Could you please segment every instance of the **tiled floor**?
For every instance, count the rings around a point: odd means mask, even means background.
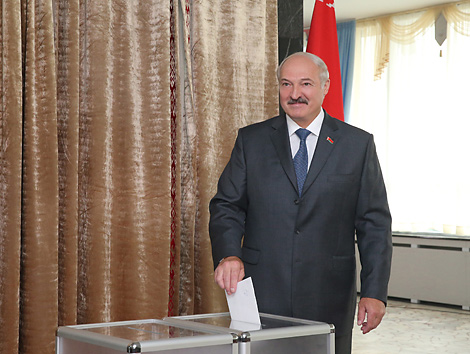
[[[436,305],[411,304],[409,301],[388,301],[387,313],[379,327],[375,330],[366,335],[362,334],[359,327],[355,327],[353,333],[353,354],[463,354],[470,354],[470,311],[462,310],[457,308],[443,307]]]

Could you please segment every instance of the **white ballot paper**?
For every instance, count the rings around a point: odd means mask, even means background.
[[[231,323],[230,328],[244,331],[249,330],[261,329],[261,323],[256,299],[253,285],[251,277],[246,279],[241,281],[237,285],[237,289],[235,293],[231,295],[226,294],[229,309],[231,318]]]

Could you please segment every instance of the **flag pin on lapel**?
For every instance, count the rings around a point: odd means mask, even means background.
[[[328,136],[326,140],[331,144],[335,143],[334,142],[334,140],[329,137]]]

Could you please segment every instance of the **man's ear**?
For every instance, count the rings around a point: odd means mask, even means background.
[[[324,90],[323,97],[325,97],[329,91],[330,85],[330,79],[328,79],[325,83],[323,89]]]

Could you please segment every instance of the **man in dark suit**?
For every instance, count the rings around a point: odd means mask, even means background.
[[[278,70],[280,103],[286,114],[240,129],[231,157],[219,180],[217,193],[210,203],[210,230],[216,282],[230,294],[236,291],[237,282],[248,276],[252,277],[260,312],[270,313],[331,323],[336,326],[336,353],[350,353],[356,300],[356,279],[355,241],[356,237],[361,261],[361,299],[358,306],[358,323],[365,334],[378,326],[384,316],[391,262],[391,219],[383,180],[372,135],[329,116],[321,106],[329,87],[328,69],[321,59],[309,53],[295,53],[282,62]]]

